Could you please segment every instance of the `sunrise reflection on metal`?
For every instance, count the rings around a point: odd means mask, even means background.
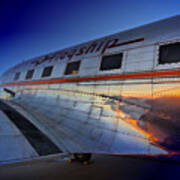
[[[53,53],[27,61],[10,69],[1,76],[0,94],[1,98],[6,99],[6,103],[22,113],[39,129],[64,153],[76,153],[81,152],[90,153],[146,154],[150,155],[161,154],[176,154],[180,152],[180,115],[179,111],[180,107],[180,37],[178,30],[180,27],[180,16],[177,16],[117,34]]]

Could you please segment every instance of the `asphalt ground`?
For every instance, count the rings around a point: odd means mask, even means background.
[[[93,155],[91,164],[85,165],[79,162],[74,162],[70,163],[66,160],[56,157],[52,159],[50,158],[43,158],[43,159],[17,163],[0,165],[0,180],[61,180],[76,180],[111,180],[115,179],[126,180],[156,180],[154,179],[163,180],[180,180],[180,163],[178,162],[155,158],[145,158],[141,156],[131,156],[109,155]]]

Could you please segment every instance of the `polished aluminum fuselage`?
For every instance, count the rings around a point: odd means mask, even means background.
[[[9,70],[2,75],[1,96],[7,96],[2,88],[7,88],[17,94],[10,100],[34,110],[48,119],[49,129],[53,129],[54,133],[54,138],[59,138],[61,142],[59,145],[64,151],[71,152],[96,152],[119,153],[157,153],[180,152],[180,62],[163,64],[158,64],[159,51],[159,47],[164,44],[180,42],[180,15],[172,18],[150,24],[100,39],[47,55],[27,61]],[[101,60],[104,55],[115,54],[123,52],[122,65],[120,69],[105,71],[99,71]],[[70,62],[81,60],[81,66],[78,74],[72,75],[64,75],[65,68],[68,62]],[[43,78],[41,76],[44,67],[53,65],[54,67],[51,77]],[[24,80],[26,73],[29,69],[35,69],[34,77],[30,80]],[[21,72],[21,76],[19,80],[13,82],[13,77],[16,72]]]

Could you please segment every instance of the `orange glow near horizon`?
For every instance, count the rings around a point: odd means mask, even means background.
[[[125,113],[119,109],[119,105],[117,103],[116,108],[117,117],[119,117],[119,116],[129,124],[133,126],[136,130],[139,130],[137,131],[144,135],[148,138],[150,142],[154,142],[158,141],[158,138],[156,137],[152,134],[151,133],[144,130],[140,127],[139,128],[138,121],[138,120],[131,118],[133,117],[128,117],[130,116],[125,114],[127,113]]]

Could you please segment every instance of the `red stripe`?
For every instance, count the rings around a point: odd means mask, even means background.
[[[180,76],[180,70],[166,70],[168,71],[150,72],[133,73],[127,74],[109,75],[100,76],[88,77],[71,78],[61,79],[57,78],[59,79],[43,80],[33,81],[25,82],[21,82],[11,83],[1,84],[0,87],[10,86],[25,85],[30,85],[47,84],[59,83],[74,82],[92,81],[106,80],[110,80],[125,79],[148,78],[155,77],[159,77],[176,76]]]
[[[130,44],[139,42],[144,41],[144,38],[140,38],[140,39],[131,40],[131,41],[124,42],[117,44],[113,45],[113,47],[117,47]]]

